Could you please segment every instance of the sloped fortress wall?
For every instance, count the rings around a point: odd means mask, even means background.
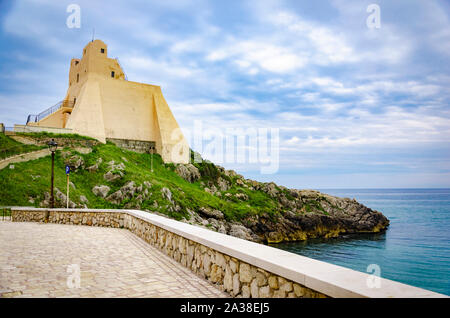
[[[72,129],[74,133],[92,137],[104,143],[109,139],[149,142],[154,142],[156,150],[162,157],[165,162],[189,163],[189,146],[180,129],[165,99],[159,86],[127,81],[118,61],[107,57],[107,45],[100,40],[95,40],[86,45],[81,59],[72,59],[69,74],[69,87],[65,98],[74,108],[57,111],[38,122],[37,125]]]

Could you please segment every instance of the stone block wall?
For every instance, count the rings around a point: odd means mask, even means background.
[[[96,226],[118,228],[124,228],[124,220],[123,214],[119,213],[107,212],[90,212],[82,213],[64,212],[62,211],[54,212],[53,211],[49,213],[48,222],[51,223],[63,224],[78,225]]]
[[[151,146],[155,147],[155,142],[149,141],[130,140],[124,139],[119,139],[107,138],[106,140],[111,142],[115,144],[117,146],[123,149],[134,151],[140,153],[148,153]]]
[[[275,297],[284,298],[288,297],[297,298],[323,298],[327,296],[304,286],[296,282],[289,280],[231,256],[224,254],[209,247],[157,226],[147,221],[123,211],[84,210],[46,209],[16,209],[12,208],[12,222],[46,222],[63,224],[97,226],[127,229],[181,264],[225,291],[234,297],[255,298],[270,298]]]
[[[17,211],[12,209],[11,212],[12,221],[17,222],[44,222],[48,214],[48,211],[44,209],[36,209],[24,211]]]

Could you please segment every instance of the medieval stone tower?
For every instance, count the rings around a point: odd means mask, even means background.
[[[189,146],[178,125],[161,91],[161,86],[139,83],[126,80],[125,75],[117,59],[107,58],[107,45],[100,40],[94,40],[86,45],[81,59],[71,59],[69,75],[69,86],[64,100],[47,115],[43,116],[34,122],[28,121],[27,125],[34,126],[64,128],[70,128],[74,133],[92,137],[102,142],[111,141],[123,147],[140,148],[146,152],[153,144],[165,162],[184,163],[189,163]]]

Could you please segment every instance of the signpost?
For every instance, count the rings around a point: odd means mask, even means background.
[[[66,165],[65,170],[67,177],[67,208],[69,208],[69,180],[70,170],[70,166],[68,165]]]

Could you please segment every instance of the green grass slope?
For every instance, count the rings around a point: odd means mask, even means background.
[[[243,193],[248,196],[248,201],[242,202],[231,195],[229,200],[209,193],[204,190],[205,184],[221,175],[231,183],[239,176],[233,177],[224,176],[215,165],[205,162],[195,164],[203,177],[192,184],[180,177],[175,171],[175,165],[163,163],[160,155],[153,155],[153,172],[151,172],[151,155],[137,153],[121,149],[111,143],[96,145],[90,154],[81,154],[69,148],[57,152],[55,156],[55,188],[66,194],[67,181],[65,173],[65,164],[67,160],[63,158],[63,151],[70,151],[72,155],[76,155],[83,159],[85,168],[93,165],[102,157],[102,161],[97,171],[93,172],[80,168],[70,173],[70,180],[76,188],[70,187],[70,200],[81,205],[80,196],[85,196],[88,200],[87,207],[92,208],[116,208],[133,207],[160,212],[176,219],[189,218],[188,209],[195,212],[203,206],[222,211],[226,220],[238,220],[250,215],[264,213],[275,214],[277,205],[270,196],[261,191],[251,191],[245,187],[233,186],[227,191],[222,192],[232,194]],[[50,192],[51,157],[47,156],[36,160],[14,164],[14,169],[6,168],[0,171],[0,205],[9,206],[34,206],[38,207],[45,198],[45,192]],[[95,195],[92,190],[95,185],[106,185],[111,188],[110,195],[128,183],[132,181],[138,186],[147,181],[153,184],[149,190],[149,196],[141,203],[136,203],[135,198],[126,198],[119,204],[114,204],[105,199]],[[105,180],[104,175],[109,169],[108,162],[113,161],[117,164],[123,163],[125,167],[123,178],[109,182]],[[161,190],[164,186],[172,192],[172,202],[164,197]],[[174,201],[177,209],[172,208]]]

